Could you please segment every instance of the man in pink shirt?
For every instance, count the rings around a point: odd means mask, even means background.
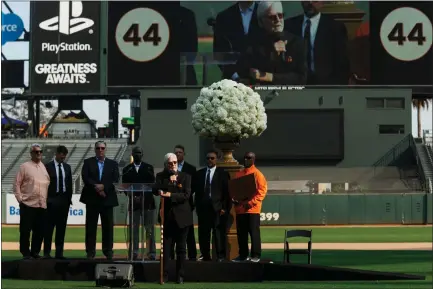
[[[31,160],[21,165],[16,177],[13,190],[20,207],[20,251],[25,259],[36,258],[40,258],[39,254],[41,249],[43,238],[45,212],[47,207],[47,195],[50,178],[46,170],[45,165],[41,162],[43,151],[40,144],[32,144],[30,151]],[[32,232],[31,249],[30,246],[30,233]]]

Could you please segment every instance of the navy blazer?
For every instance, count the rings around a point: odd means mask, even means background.
[[[99,180],[99,173],[98,160],[94,156],[85,160],[84,161],[81,174],[84,185],[79,202],[89,205],[105,206],[114,207],[119,205],[118,203],[117,192],[114,186],[114,183],[118,183],[119,179],[119,172],[118,163],[112,159],[105,158],[103,171],[101,180]],[[97,184],[103,184],[106,197],[102,197],[96,192],[95,185]]]

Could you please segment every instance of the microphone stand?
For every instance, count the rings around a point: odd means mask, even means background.
[[[160,242],[161,246],[160,251],[160,283],[161,285],[164,284],[164,275],[163,277],[164,271],[164,240],[163,242],[164,234],[164,199],[166,198],[162,197],[161,196],[160,205],[161,203],[160,216],[160,221],[161,219],[160,226]]]

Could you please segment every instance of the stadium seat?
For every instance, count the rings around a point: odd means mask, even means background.
[[[290,263],[290,254],[303,254],[308,255],[308,264],[311,264],[312,254],[312,230],[285,230],[284,251],[284,255],[283,262],[286,263]],[[309,238],[308,244],[308,248],[306,249],[290,249],[289,246],[289,239],[296,237],[302,237]]]

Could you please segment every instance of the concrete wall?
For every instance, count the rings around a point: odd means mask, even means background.
[[[366,167],[370,166],[386,153],[395,145],[411,132],[411,90],[399,89],[308,89],[300,91],[279,91],[279,95],[266,105],[266,110],[285,109],[344,109],[344,158],[337,166],[342,167]],[[138,143],[145,151],[145,160],[156,167],[162,167],[163,157],[165,153],[172,151],[175,144],[180,143],[186,147],[186,159],[195,165],[199,165],[201,144],[199,137],[194,134],[191,124],[191,115],[190,108],[200,93],[200,89],[150,89],[141,92],[141,104],[142,108],[141,121],[141,136]],[[187,98],[187,110],[148,110],[147,103],[148,98]],[[372,98],[395,97],[405,98],[405,109],[367,109],[366,104],[366,97]],[[389,134],[383,135],[379,134],[379,124],[400,124],[405,126],[405,134],[393,135]],[[272,150],[273,144],[276,140],[269,140],[269,150]],[[264,95],[270,93],[267,91],[259,91]],[[343,101],[340,105],[340,96]],[[321,98],[322,103],[318,104]],[[308,133],[316,133],[312,131]]]

